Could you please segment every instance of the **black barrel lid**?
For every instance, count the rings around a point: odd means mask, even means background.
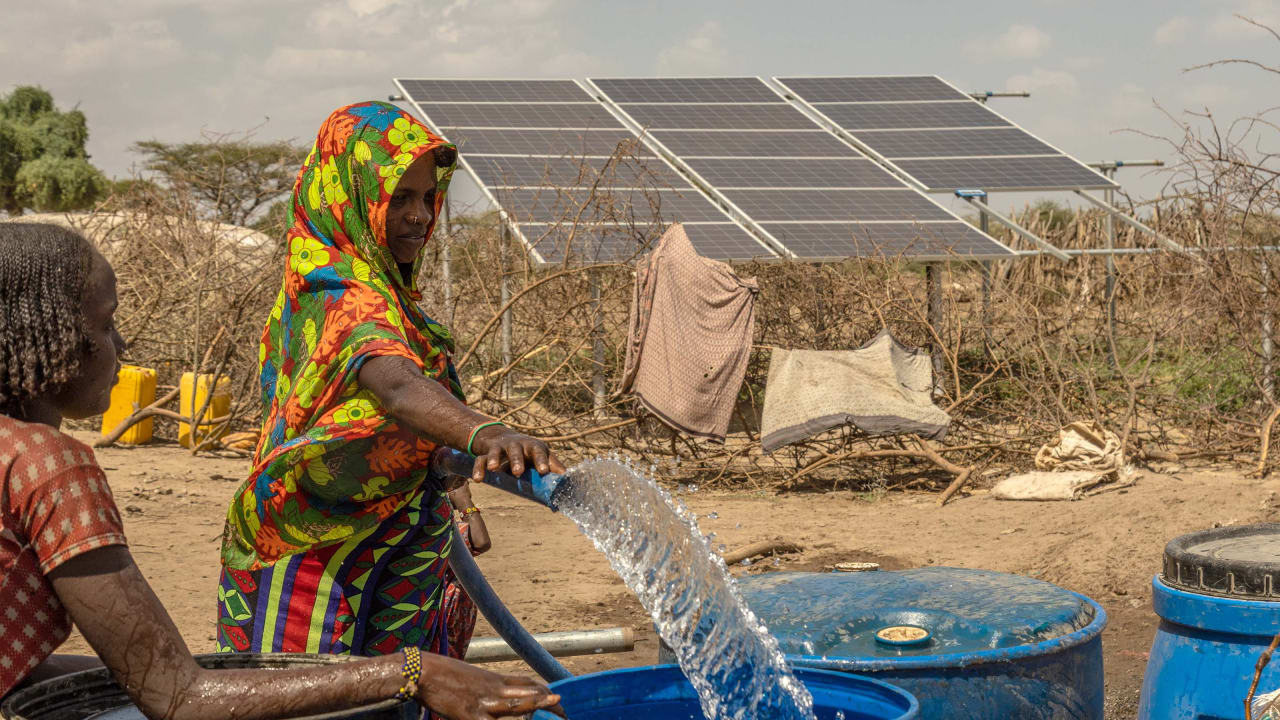
[[[1169,586],[1195,593],[1254,600],[1280,601],[1280,523],[1261,523],[1250,525],[1216,528],[1183,535],[1169,542],[1165,548],[1162,581]]]

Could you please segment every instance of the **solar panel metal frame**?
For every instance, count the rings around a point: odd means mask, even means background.
[[[678,154],[673,152],[652,133],[648,132],[622,106],[634,104],[678,104],[671,101],[658,102],[620,101],[613,98],[597,84],[596,80],[615,80],[623,78],[589,78],[584,81],[584,87],[594,94],[662,157],[674,165],[678,162],[695,181],[723,203],[738,213],[789,258],[809,262],[826,262],[846,260],[857,255],[808,256],[800,257],[754,218],[726,196],[717,186],[709,182]],[[926,194],[921,193],[921,197],[955,219],[943,221],[933,220],[916,222],[920,225],[947,225],[956,224],[982,237],[993,246],[1004,251],[990,254],[978,253],[960,256],[953,254],[909,254],[910,259],[925,262],[955,260],[969,260],[973,261],[1010,259],[1018,256],[1018,252],[969,224]],[[871,159],[860,149],[810,118],[814,128],[825,132],[851,149],[853,155],[839,156],[833,159]],[[787,96],[758,76],[753,78],[776,96],[779,102],[795,108]],[[878,221],[856,222],[851,224],[866,225],[912,222],[909,218],[901,221]],[[890,173],[889,177],[899,183],[893,189],[917,190],[911,184],[902,182]],[[776,104],[759,102],[717,102],[713,104],[747,105]],[[741,159],[741,156],[695,156],[705,159]],[[814,222],[808,224],[815,225],[829,224],[850,225],[849,221],[831,222]],[[703,80],[716,78],[701,77],[697,78],[666,78],[666,80],[694,79]],[[705,130],[702,132],[721,132],[714,130]],[[734,76],[728,79],[737,79],[742,76]],[[802,115],[806,114],[799,109],[795,109]]]
[[[996,127],[1015,128],[1053,150],[1056,154],[1008,155],[997,156],[985,155],[972,156],[976,159],[1020,157],[1025,158],[1043,157],[1048,158],[1064,157],[1074,162],[1099,181],[1094,185],[1046,185],[986,186],[970,185],[939,187],[931,187],[892,160],[877,152],[859,138],[859,134],[875,129],[863,128],[856,131],[844,128],[820,109],[819,105],[848,105],[864,101],[835,101],[821,102],[811,101],[788,85],[785,78],[774,76],[770,78],[791,101],[816,115],[865,153],[882,163],[924,191],[933,193],[950,192],[963,189],[973,189],[991,192],[1102,190],[1119,188],[1116,183],[1051,143],[1038,136],[970,96],[940,76],[934,75],[920,75],[810,76],[794,75],[786,79],[827,79],[836,80],[866,78],[904,79],[927,77],[939,81],[1008,124]],[[864,104],[913,103],[964,103],[964,99],[955,98],[947,100],[867,101]],[[947,130],[970,129],[982,129],[986,127],[972,126],[968,128],[938,128]],[[896,131],[905,132],[925,130],[929,128],[913,128]],[[962,156],[940,156],[930,159],[948,159]],[[921,158],[900,158],[916,160]]]
[[[521,229],[521,224],[505,208],[494,193],[495,189],[515,189],[507,186],[490,187],[467,161],[464,153],[459,152],[458,162],[492,206],[496,208],[502,221],[525,248],[536,264],[550,265],[559,263],[547,259],[535,246]],[[523,102],[507,100],[495,100],[491,104],[577,104],[601,106],[615,119],[621,129],[636,134],[617,113],[606,104],[600,103],[589,88],[580,81],[572,79],[469,78],[456,80],[460,82],[570,82],[582,93],[583,101],[556,100]],[[438,78],[393,78],[393,82],[407,103],[417,111],[419,118],[438,131],[442,129],[422,107],[424,101],[418,99],[409,90],[405,83],[438,80],[453,80]],[[756,242],[762,252],[758,258],[730,258],[734,260],[758,259],[763,260],[779,260],[779,252],[761,239],[738,218],[718,207],[724,218],[724,225],[731,225]],[[456,100],[431,99],[428,104],[481,104],[487,101],[468,98]],[[680,169],[659,153],[655,153],[658,161],[665,165],[668,172],[681,176]],[[702,195],[705,202],[714,206],[717,204],[690,183],[687,191]],[[490,157],[537,157],[517,154],[503,154]],[[545,227],[548,223],[523,223]],[[685,223],[686,224],[721,224],[706,222]],[[583,155],[582,159],[600,157],[593,155]],[[529,189],[543,189],[544,184]],[[449,139],[443,132],[442,137]]]

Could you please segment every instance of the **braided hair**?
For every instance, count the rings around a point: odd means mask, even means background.
[[[57,225],[30,223],[0,223],[0,413],[24,419],[30,400],[57,391],[76,376],[89,341],[83,310],[83,301],[93,256],[91,244],[79,233]]]

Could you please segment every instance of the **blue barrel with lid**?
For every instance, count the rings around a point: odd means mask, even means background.
[[[553,683],[549,686],[562,696],[562,705],[571,720],[703,720],[698,698],[692,685],[676,665],[660,665],[608,671],[575,677]],[[911,720],[918,717],[918,706],[911,694],[880,681],[839,673],[808,669],[797,669],[796,676],[812,693],[816,720]],[[533,715],[534,720],[558,720],[550,712],[539,711]]]
[[[1151,649],[1139,705],[1139,718],[1146,720],[1233,720],[1245,718],[1243,703],[1254,675],[1256,662],[1280,628],[1280,524],[1270,523],[1203,530],[1176,538],[1166,545],[1162,573],[1153,579],[1153,608],[1161,620]],[[1280,689],[1280,669],[1274,661],[1260,675],[1258,694]]]
[[[910,570],[849,573],[769,573],[738,580],[744,599],[775,636],[793,666],[836,670],[879,679],[910,692],[920,702],[920,717],[978,720],[1060,718],[1102,719],[1103,715],[1103,664],[1100,635],[1107,617],[1094,600],[1045,582],[1026,577],[980,570],[935,567]]]

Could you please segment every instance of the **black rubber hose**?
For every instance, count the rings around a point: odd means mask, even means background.
[[[450,555],[450,565],[459,582],[488,622],[511,648],[548,683],[573,677],[548,651],[544,649],[508,610],[487,581],[455,527],[453,531],[453,550]]]

